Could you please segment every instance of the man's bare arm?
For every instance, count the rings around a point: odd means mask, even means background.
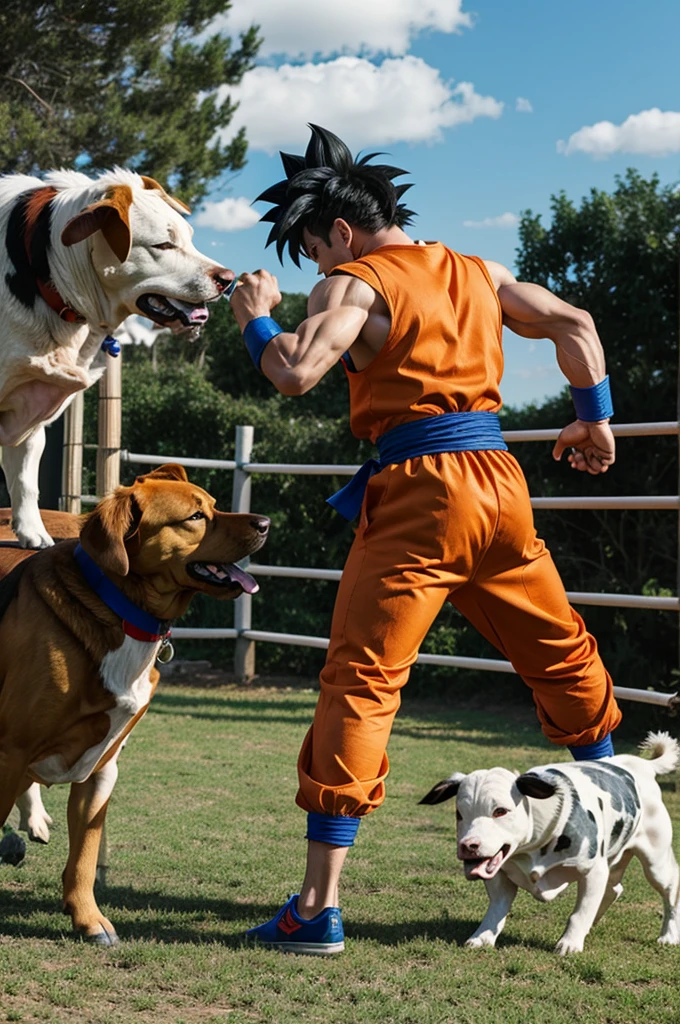
[[[497,291],[503,314],[503,323],[514,332],[524,337],[535,339],[548,338],[555,344],[558,364],[570,384],[577,388],[589,388],[603,381],[606,374],[604,352],[592,318],[589,313],[565,302],[543,287],[534,284],[518,282],[506,267],[487,261],[486,265]],[[562,430],[553,450],[554,458],[559,459],[566,449],[572,449],[569,460],[573,468],[595,475],[606,471],[615,460],[615,442],[607,420],[588,422],[577,419]]]
[[[368,308],[373,297],[372,289],[353,278],[338,276],[321,281],[313,290],[308,301],[308,316],[293,333],[284,332],[277,335],[268,343],[262,355],[261,370],[284,395],[301,395],[313,388],[357,339],[368,318]],[[244,275],[232,298],[232,308],[242,330],[251,319],[268,315],[281,298],[275,278],[265,271]]]
[[[487,263],[496,287],[503,314],[503,324],[522,337],[534,339],[548,338],[555,344],[558,363],[568,382],[576,387],[588,387],[600,382],[606,374],[604,354],[593,320],[589,313],[565,302],[543,287],[532,283],[517,282],[511,272],[499,264]]]

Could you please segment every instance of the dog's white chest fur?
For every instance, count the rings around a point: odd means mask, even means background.
[[[101,759],[119,738],[132,719],[149,704],[152,693],[150,674],[160,646],[160,641],[153,643],[138,640],[126,635],[123,644],[103,658],[100,668],[100,673],[104,687],[116,697],[116,706],[107,712],[110,722],[109,730],[102,741],[89,749],[69,768],[61,754],[56,754],[32,765],[31,769],[40,780],[47,784],[85,782]]]

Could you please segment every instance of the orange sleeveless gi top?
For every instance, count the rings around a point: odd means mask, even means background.
[[[391,328],[383,348],[364,370],[347,373],[350,391],[350,425],[355,437],[375,439],[401,423],[444,413],[468,411],[497,412],[501,405],[499,386],[503,370],[501,309],[495,288],[481,259],[456,253],[438,242],[425,245],[386,245],[353,262],[338,266],[332,273],[345,273],[362,279],[384,298],[391,316]]]

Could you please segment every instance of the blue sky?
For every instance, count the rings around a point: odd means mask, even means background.
[[[313,267],[300,271],[287,260],[281,268],[272,249],[263,250],[269,227],[255,222],[268,205],[249,206],[255,195],[282,176],[278,150],[304,152],[310,120],[336,131],[356,151],[385,150],[390,162],[409,170],[414,186],[405,198],[418,215],[411,236],[442,241],[454,248],[514,266],[519,213],[529,208],[549,222],[551,194],[563,190],[576,202],[593,187],[611,190],[616,175],[634,166],[647,176],[656,171],[664,183],[680,181],[680,4],[664,0],[649,0],[644,6],[627,0],[573,0],[569,6],[538,0],[349,0],[333,5],[319,0],[233,0],[231,11],[213,27],[232,35],[258,22],[264,41],[258,65],[231,94],[240,104],[231,130],[245,123],[250,144],[246,169],[223,180],[193,217],[198,247],[238,272],[264,266],[276,273],[283,291],[309,291],[315,280]],[[520,405],[555,394],[564,385],[550,342],[530,342],[505,332],[506,369],[502,390],[506,404]]]

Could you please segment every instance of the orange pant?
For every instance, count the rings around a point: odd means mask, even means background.
[[[371,479],[336,601],[327,660],[320,677],[321,690],[313,722],[300,751],[298,804],[306,811],[363,816],[382,804],[388,765],[386,748],[400,696],[423,639],[447,599],[507,658],[532,691],[545,736],[558,745],[588,744],[604,737],[620,723],[621,715],[613,697],[612,682],[598,654],[596,642],[569,604],[560,577],[543,542],[536,535],[527,487],[520,466],[507,451],[483,451],[426,456],[388,467]]]

